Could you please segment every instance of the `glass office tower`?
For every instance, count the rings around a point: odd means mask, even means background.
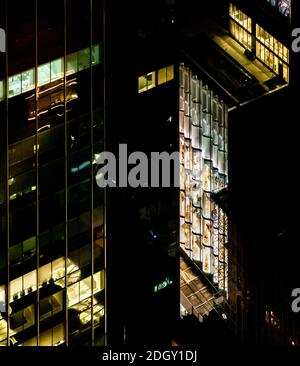
[[[0,246],[0,345],[48,346],[55,345],[100,345],[104,343],[104,194],[95,184],[95,162],[98,153],[103,150],[104,137],[103,118],[103,9],[102,0],[53,0],[49,1],[33,0],[19,1],[1,1],[0,24],[7,34],[7,52],[0,54],[0,207],[1,223]]]

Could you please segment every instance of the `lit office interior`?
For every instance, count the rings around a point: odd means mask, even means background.
[[[28,1],[22,9],[24,18],[23,28],[18,26],[10,31],[11,37],[21,43],[27,37],[37,41],[37,49],[23,65],[16,65],[15,54],[8,52],[8,64],[13,66],[8,78],[0,78],[1,159],[0,182],[0,213],[1,217],[0,258],[0,346],[104,345],[104,290],[105,284],[104,261],[104,201],[102,191],[95,187],[95,161],[103,146],[103,61],[101,1],[93,0],[93,19],[89,19],[91,2],[78,1],[75,8],[68,1],[65,15],[62,1],[44,2],[37,10],[37,34],[34,26],[36,10],[34,1]],[[12,24],[13,8],[20,6],[13,0],[8,11],[8,19]],[[65,41],[61,37],[65,26],[66,32]],[[43,33],[48,26],[47,37]],[[24,24],[29,25],[23,33]]]
[[[285,82],[289,82],[289,50],[281,43],[252,19],[243,12],[236,6],[230,2],[229,15],[230,17],[229,22],[230,32],[235,39],[246,49],[250,51],[254,50],[257,59],[261,62],[277,75],[281,76]]]
[[[139,76],[138,81],[138,93],[142,93],[170,81],[174,79],[174,65],[168,65],[168,66],[161,68],[160,69],[156,71],[152,71],[144,75]]]
[[[197,265],[201,270],[209,276],[216,287],[228,293],[228,231],[227,216],[224,212],[211,198],[211,194],[218,192],[226,187],[228,178],[227,165],[227,107],[218,97],[193,74],[192,70],[182,64],[180,68],[180,153],[181,159],[180,164],[180,245],[185,252]]]

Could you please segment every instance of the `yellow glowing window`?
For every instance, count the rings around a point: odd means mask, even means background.
[[[145,76],[144,75],[140,77],[139,76],[138,83],[138,89],[139,93],[143,92],[147,90],[147,80]]]
[[[166,82],[167,80],[167,68],[165,67],[158,70],[158,85],[160,85]]]
[[[252,21],[250,17],[249,17],[234,5],[231,3],[230,2],[229,13],[230,17],[232,18],[239,24],[249,32],[251,32],[252,28]]]
[[[153,72],[148,73],[145,75],[139,77],[138,82],[138,92],[140,93],[146,91],[155,87],[156,86],[155,77],[156,74],[154,70]]]
[[[167,81],[173,80],[174,78],[174,65],[169,65],[167,68]]]
[[[274,53],[276,55],[281,59],[288,63],[289,61],[289,53],[287,48],[261,27],[258,25],[256,25],[256,37],[260,42],[268,47],[270,51]]]
[[[250,50],[251,50],[252,46],[252,37],[250,33],[249,33],[243,28],[236,23],[234,21],[230,20],[230,31],[234,38],[240,42],[244,47]]]

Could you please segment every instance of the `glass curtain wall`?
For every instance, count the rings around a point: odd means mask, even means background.
[[[212,281],[218,288],[228,293],[228,230],[227,217],[223,210],[211,199],[211,195],[227,187],[228,173],[227,163],[228,159],[227,140],[227,106],[206,86],[193,73],[190,69],[181,64],[180,69],[180,153],[181,159],[180,164],[180,246],[197,265]]]
[[[103,192],[96,188],[94,182],[96,157],[103,147],[103,59],[102,55],[103,25],[103,11],[102,0],[29,0],[20,3],[16,0],[10,0],[5,11],[7,15],[8,52],[5,58],[1,58],[0,117],[1,138],[0,149],[0,192],[1,235],[0,240],[0,344],[5,346],[104,345],[104,282],[104,206]]]
[[[230,32],[235,39],[246,49],[255,51],[256,58],[277,75],[279,75],[284,81],[289,82],[289,50],[281,43],[244,13],[237,7],[231,3],[229,5],[229,24]]]

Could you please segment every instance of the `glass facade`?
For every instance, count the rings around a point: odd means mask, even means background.
[[[231,3],[230,2],[229,9],[229,13],[231,18],[230,25],[230,31],[233,36],[247,49],[251,50],[252,44],[252,35],[251,37],[252,29],[252,20],[246,14],[239,10],[236,6]]]
[[[284,80],[287,81],[289,80],[289,52],[287,48],[277,40],[261,27],[256,23],[256,57],[260,60],[266,65],[273,71],[277,74],[281,74]]]
[[[245,48],[251,51],[254,51],[257,58],[261,62],[277,75],[281,76],[284,81],[289,82],[289,49],[286,47],[260,26],[238,8],[234,4],[230,3],[229,10],[229,24],[230,32],[235,39]]]
[[[226,187],[228,174],[227,163],[228,159],[227,142],[227,107],[208,87],[203,84],[191,70],[182,64],[180,68],[180,153],[181,159],[180,164],[180,246],[197,265],[205,273],[211,277],[213,283],[220,289],[228,292],[228,227],[227,217],[223,210],[211,199],[211,194],[218,192]]]
[[[0,346],[103,345],[105,332],[104,320],[105,312],[104,293],[105,283],[104,196],[95,183],[95,157],[103,150],[104,138],[103,110],[104,106],[103,47],[103,0],[28,1],[22,2],[11,0],[4,11],[7,21],[8,45],[7,60],[1,57],[0,78],[0,205],[1,225],[0,250]]]

